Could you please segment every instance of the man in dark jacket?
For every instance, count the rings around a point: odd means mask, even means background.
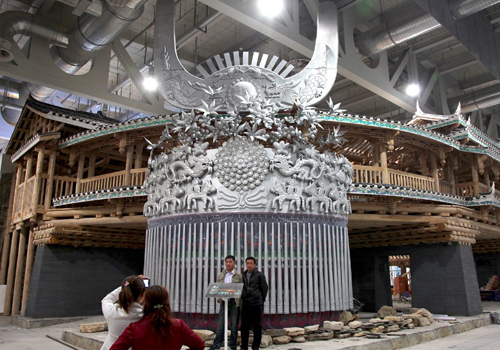
[[[268,285],[264,275],[256,269],[256,260],[252,257],[248,257],[246,260],[246,266],[247,270],[243,273],[243,279],[244,285],[242,297],[242,313],[241,336],[241,350],[248,350],[249,333],[251,325],[253,325],[254,341],[253,339],[252,350],[258,350],[260,346],[262,335],[262,319],[264,303],[266,299],[268,291]]]

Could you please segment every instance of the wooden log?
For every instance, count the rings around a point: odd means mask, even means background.
[[[35,181],[32,196],[32,204],[33,218],[35,218],[37,214],[38,204],[41,195],[41,177],[43,170],[44,155],[44,151],[43,149],[39,149],[38,151],[36,168],[35,175]]]
[[[29,289],[32,275],[34,260],[35,255],[34,234],[33,232],[30,232],[29,235],[27,255],[26,262],[25,271],[22,300],[21,309],[21,315],[25,315],[26,311],[29,293]]]
[[[26,249],[27,237],[29,233],[28,229],[26,226],[21,229],[21,233],[19,239],[19,244],[17,257],[16,270],[13,298],[12,306],[11,315],[19,315],[20,313],[21,298],[22,294],[21,292],[23,284],[23,277],[24,267],[26,259]]]
[[[0,284],[2,285],[6,284],[7,271],[7,267],[9,256],[10,243],[12,234],[12,232],[6,232],[4,236],[2,252],[2,258],[0,268]]]
[[[78,164],[77,177],[77,181],[76,186],[75,193],[80,193],[81,191],[81,182],[83,178],[85,161],[85,154],[83,151],[80,155],[79,161]]]
[[[136,225],[142,227],[147,227],[147,218],[143,216],[128,216],[118,217],[114,217],[92,218],[72,219],[60,220],[53,220],[52,223],[55,226],[71,226],[75,227],[82,226],[95,226],[132,225]]]
[[[130,186],[131,184],[131,171],[133,163],[134,148],[134,144],[130,144],[127,149],[126,160],[125,174],[124,183],[125,186]]]
[[[19,230],[15,230],[12,234],[10,250],[9,261],[9,265],[8,269],[6,290],[4,306],[4,311],[3,316],[10,316],[12,308],[12,299],[14,286],[14,282],[16,262],[16,258],[18,250]]]
[[[54,182],[54,178],[56,162],[56,152],[57,151],[53,150],[50,155],[48,169],[48,178],[45,196],[45,210],[49,210],[51,206],[53,188]]]

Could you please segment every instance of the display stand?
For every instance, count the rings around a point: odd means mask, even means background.
[[[222,298],[224,305],[224,349],[227,350],[229,341],[227,336],[228,326],[228,300],[232,298],[241,298],[244,283],[212,283],[208,286],[208,290],[206,294],[206,297]]]

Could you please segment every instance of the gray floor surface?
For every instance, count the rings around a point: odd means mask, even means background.
[[[84,320],[32,329],[24,329],[10,324],[10,317],[0,316],[0,350],[61,350],[70,348],[47,337],[48,335],[60,340],[63,331],[68,330],[77,332],[80,324],[101,321],[105,319],[101,316],[89,317]],[[446,349],[463,350],[500,350],[500,325],[496,324],[479,328],[463,333],[420,344],[405,349],[420,350],[442,350]],[[284,345],[274,345],[266,349],[273,350],[286,350],[290,349],[313,350],[332,350],[343,349],[354,346],[359,346],[358,350],[363,348],[364,339],[356,340],[352,337],[344,340],[333,339],[328,341],[323,341],[300,343],[292,343]],[[500,311],[500,302],[483,302],[483,311]],[[93,333],[94,338],[104,340],[107,332]],[[440,325],[436,323],[432,325],[436,327]]]

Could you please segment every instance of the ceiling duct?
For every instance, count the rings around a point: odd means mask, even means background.
[[[496,4],[500,3],[500,0],[449,0],[449,7],[453,16],[457,20],[466,17],[474,13],[476,13],[486,8]]]
[[[492,86],[463,95],[454,98],[449,101],[452,106],[456,106],[460,101],[462,113],[466,113],[471,112],[476,110],[491,107],[500,104],[500,83]]]
[[[355,44],[361,54],[365,56],[369,56],[386,50],[392,47],[435,29],[442,25],[416,3],[412,2],[393,10],[394,15],[388,21],[360,34],[355,37]],[[462,18],[487,8],[500,2],[500,0],[450,0],[450,8],[457,19]]]
[[[98,17],[85,13],[80,17],[68,36],[69,42],[66,48],[54,46],[50,49],[51,56],[58,67],[65,72],[69,74],[74,74],[90,60],[95,56],[97,52],[105,47],[109,44],[124,31],[127,27],[142,15],[147,0],[110,0],[104,2],[105,6],[102,7],[102,15]],[[51,96],[55,91],[54,89],[27,83],[25,83],[20,89],[21,98],[19,102],[23,104],[29,93],[35,98],[42,101]],[[9,124],[15,124],[20,115],[17,111],[11,109],[2,111],[2,115]],[[31,32],[24,35],[34,36],[40,32],[44,32],[47,28],[42,26],[34,33]],[[9,36],[6,40],[12,40],[12,36]],[[38,18],[36,15],[32,18]]]

